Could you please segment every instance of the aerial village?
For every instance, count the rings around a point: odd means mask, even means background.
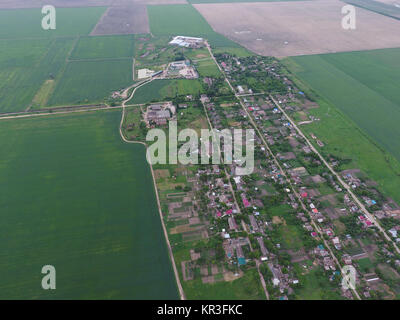
[[[222,72],[219,77],[202,77],[189,58],[165,63],[163,70],[157,74],[142,71],[142,75],[172,78],[201,79],[206,88],[213,84],[226,86],[224,78],[228,80],[232,92],[223,95],[214,88],[197,95],[181,95],[172,100],[146,104],[129,108],[123,130],[132,141],[144,139],[149,128],[167,129],[169,120],[177,120],[178,128],[207,129],[255,129],[255,168],[251,175],[236,175],[236,167],[243,165],[235,161],[219,164],[181,164],[153,165],[162,211],[174,256],[184,289],[190,288],[192,282],[208,291],[216,282],[229,282],[251,275],[262,289],[267,299],[355,299],[394,298],[400,287],[400,256],[396,246],[400,244],[400,206],[379,192],[375,183],[357,168],[346,168],[347,160],[324,152],[325,144],[315,133],[304,135],[300,128],[319,119],[308,112],[319,106],[294,85],[279,62],[273,58],[256,56],[238,57],[228,53],[219,53],[214,55]],[[190,50],[204,50],[204,39],[179,36],[170,41],[170,46],[180,46]],[[356,271],[356,290],[341,286],[343,266],[353,266]]]

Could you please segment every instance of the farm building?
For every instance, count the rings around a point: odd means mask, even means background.
[[[204,39],[202,38],[191,37],[183,36],[175,36],[172,41],[169,42],[169,44],[173,45],[177,45],[182,47],[193,48],[199,48],[203,46],[204,44]]]

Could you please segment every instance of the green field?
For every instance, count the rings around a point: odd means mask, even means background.
[[[300,288],[295,290],[295,300],[339,300],[343,299],[338,292],[335,291],[335,285],[331,283],[326,280],[326,276],[323,272],[323,270],[320,266],[315,267],[305,275],[303,275],[304,270],[300,264],[295,264],[296,271],[301,275],[299,278],[300,283],[302,284]]]
[[[200,76],[205,77],[218,77],[222,76],[222,74],[215,63],[212,59],[209,59],[205,60],[201,60],[197,62],[196,63],[196,68]]]
[[[21,111],[29,109],[37,109],[52,106],[98,103],[109,97],[112,91],[128,86],[132,83],[132,59],[134,52],[134,39],[133,35],[123,36],[107,36],[91,37],[87,36],[106,8],[92,7],[90,8],[57,9],[57,29],[53,31],[42,31],[41,26],[41,13],[39,9],[0,10],[0,113]]]
[[[102,7],[90,7],[86,8],[56,8],[56,30],[46,30],[42,29],[42,20],[44,16],[41,12],[41,8],[29,9],[7,10],[0,10],[0,39],[14,39],[41,38],[60,37],[69,36],[88,35],[107,8]]]
[[[1,140],[0,173],[0,214],[2,222],[0,226],[0,299],[177,299],[178,295],[158,212],[150,171],[145,158],[144,146],[123,143],[119,135],[118,128],[121,111],[101,111],[96,113],[55,116],[31,119],[2,120],[0,127]],[[49,264],[55,266],[57,279],[56,290],[47,291],[41,289],[42,267]]]
[[[306,91],[315,96],[321,108],[309,111],[322,120],[309,125],[301,127],[307,132],[314,132],[327,145],[321,150],[354,160],[348,167],[358,167],[366,173],[369,177],[378,182],[382,190],[399,202],[400,176],[400,128],[398,124],[400,120],[400,96],[398,92],[398,83],[400,83],[400,49],[386,49],[381,50],[295,57],[285,60],[287,67],[304,83]]]
[[[374,270],[374,265],[369,258],[364,258],[356,261],[359,266],[361,270],[361,272],[366,273],[375,271]]]
[[[177,95],[196,95],[203,92],[203,88],[202,84],[200,80],[176,79],[167,79],[165,80],[155,80],[150,83],[138,88],[133,98],[129,102],[129,104],[138,104],[164,100],[173,98]]]
[[[70,105],[75,105],[91,103],[98,103],[102,101],[114,91],[127,87],[132,83],[132,59],[122,59],[120,60],[88,61],[81,61],[69,62],[65,71],[62,77],[58,83],[52,96],[48,104],[57,106],[69,104]]]
[[[52,78],[58,79],[65,65],[65,60],[74,43],[73,38],[60,38],[52,40],[45,39],[27,40],[0,40],[0,95],[2,99],[0,101],[0,112],[7,112],[24,110],[31,105],[33,99],[38,91],[46,81]]]
[[[191,280],[193,281],[183,282],[184,291],[188,298],[193,300],[197,299],[214,300],[265,300],[265,294],[261,286],[259,276],[256,269],[246,271],[242,277],[236,280],[229,282],[222,281],[211,284],[203,284],[201,279]]]
[[[71,60],[90,59],[100,59],[121,58],[125,58],[132,57],[134,52],[134,39],[133,35],[129,35],[125,36],[108,36],[86,37],[81,37],[78,42],[73,51],[70,58]]]
[[[158,36],[174,36],[178,35],[195,36],[207,38],[211,46],[216,47],[241,47],[234,42],[215,32],[197,10],[190,5],[184,4],[177,5],[154,5],[148,6],[148,13],[151,33]]]

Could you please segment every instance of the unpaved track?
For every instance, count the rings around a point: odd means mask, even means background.
[[[6,120],[22,118],[26,118],[44,116],[49,116],[61,114],[76,113],[86,112],[97,111],[103,110],[118,109],[122,108],[122,106],[109,106],[105,107],[96,107],[83,109],[64,111],[45,112],[41,113],[32,113],[16,115],[4,116],[0,116],[0,120]]]

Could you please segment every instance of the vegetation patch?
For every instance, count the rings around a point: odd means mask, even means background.
[[[150,169],[145,158],[145,148],[141,145],[124,143],[119,136],[118,128],[122,112],[114,110],[91,113],[2,121],[0,128],[2,155],[0,159],[0,215],[3,222],[0,226],[0,252],[8,259],[1,259],[0,298],[9,299],[177,299],[178,295],[159,216]],[[42,279],[41,268],[48,264],[53,265],[57,272],[57,290],[43,290],[40,284]]]
[[[35,96],[32,102],[33,106],[45,106],[53,90],[55,82],[53,79],[50,79],[45,81]]]
[[[400,100],[396,90],[396,85],[400,80],[400,66],[397,59],[400,49],[387,49],[383,50],[297,57],[284,60],[285,64],[295,75],[302,89],[319,104],[319,108],[310,109],[308,113],[321,120],[302,126],[302,130],[309,135],[313,132],[326,145],[322,148],[314,144],[324,154],[334,154],[342,158],[351,160],[341,169],[359,168],[373,180],[377,182],[381,190],[400,202],[399,191],[400,187],[400,141],[395,137],[400,136],[398,123],[400,119],[400,111],[398,107]]]
[[[212,59],[206,59],[208,60],[203,60],[196,62],[195,66],[200,76],[207,77],[218,77],[222,76],[221,72],[220,71],[215,63]]]
[[[57,85],[54,93],[49,102],[49,105],[59,106],[68,104],[73,105],[77,105],[102,102],[104,98],[110,96],[112,91],[122,89],[129,86],[132,82],[132,59],[124,59],[122,60],[86,61],[77,61],[69,63],[61,79]]]
[[[177,96],[186,95],[197,95],[203,92],[203,88],[202,84],[200,80],[174,79],[170,79],[166,80],[155,80],[150,83],[138,88],[133,98],[128,102],[131,104],[138,104],[151,102],[157,101],[161,101],[174,98]]]
[[[134,46],[134,39],[132,35],[125,36],[110,36],[82,37],[80,38],[71,55],[71,60],[92,59],[128,58],[133,56]]]

